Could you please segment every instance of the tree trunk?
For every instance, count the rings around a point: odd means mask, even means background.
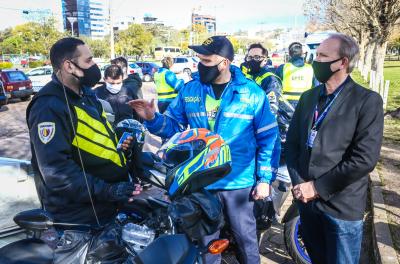
[[[383,77],[384,62],[385,58],[387,45],[387,41],[381,41],[377,42],[374,50],[372,70],[376,71],[376,76],[381,76]]]
[[[361,73],[363,72],[364,66],[364,61],[368,39],[366,36],[367,35],[363,32],[361,32],[360,35],[359,43],[360,55],[358,64],[358,68]]]
[[[375,42],[371,40],[370,39],[366,45],[366,47],[365,52],[363,60],[364,68],[363,70],[369,72],[370,72],[372,64],[372,60],[373,52],[375,48]]]

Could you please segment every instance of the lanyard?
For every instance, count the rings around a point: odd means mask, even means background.
[[[335,95],[328,105],[324,110],[321,115],[319,115],[318,110],[318,103],[316,104],[314,112],[314,120],[316,120],[312,128],[314,130],[318,129],[317,128],[322,122],[323,121],[330,110],[334,102],[342,90],[344,88],[342,87]]]

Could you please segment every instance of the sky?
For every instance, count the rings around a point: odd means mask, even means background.
[[[165,22],[165,24],[180,29],[189,26],[191,21],[191,13],[192,9],[201,7],[201,12],[217,16],[217,31],[220,32],[232,33],[239,30],[247,30],[257,28],[269,29],[286,27],[301,26],[305,25],[305,19],[303,15],[303,0],[199,0],[111,0],[113,9],[116,16],[129,16],[142,17],[146,14],[150,14]],[[0,17],[2,17],[1,29],[26,22],[22,13],[22,9],[46,9],[56,5],[56,1],[62,0],[0,0]]]

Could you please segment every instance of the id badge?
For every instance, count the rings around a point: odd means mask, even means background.
[[[307,145],[308,147],[312,148],[314,143],[314,141],[317,135],[317,130],[312,129],[310,132],[310,134],[308,138]]]
[[[122,149],[122,145],[125,140],[130,136],[131,136],[131,133],[127,132],[124,132],[119,141],[117,145],[117,151],[121,151]]]

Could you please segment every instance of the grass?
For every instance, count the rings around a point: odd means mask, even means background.
[[[400,107],[400,61],[386,61],[384,67],[384,74],[385,80],[390,80],[390,86],[389,90],[387,106],[386,111],[391,111],[396,109]],[[384,140],[389,143],[389,142],[393,143],[400,144],[400,119],[387,118],[385,119],[384,136]],[[358,83],[368,88],[369,83],[364,81],[359,71],[354,71],[352,74],[352,78]]]

